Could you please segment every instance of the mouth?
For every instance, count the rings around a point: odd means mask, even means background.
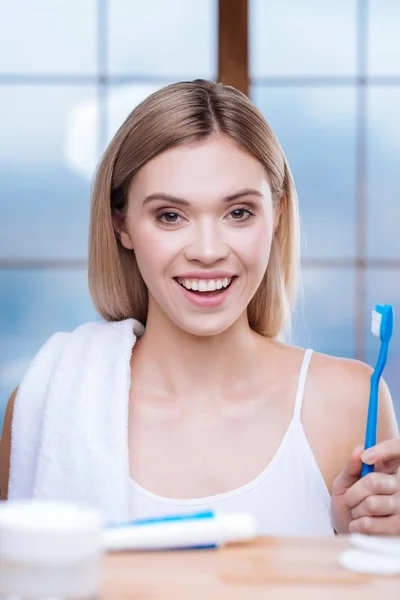
[[[225,303],[232,292],[238,279],[238,275],[227,278],[210,280],[198,279],[188,279],[178,277],[174,278],[177,287],[183,295],[186,300],[193,305],[203,310],[208,309],[217,309],[226,305]]]
[[[186,291],[197,296],[207,298],[221,295],[228,290],[237,276],[232,276],[234,277],[212,280],[190,279],[183,279],[179,277],[174,278],[177,283]]]

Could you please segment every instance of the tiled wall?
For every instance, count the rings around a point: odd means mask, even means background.
[[[87,292],[86,263],[90,181],[93,170],[108,141],[133,107],[148,94],[169,82],[200,77],[215,79],[217,67],[217,0],[18,0],[2,0],[0,14],[0,425],[5,402],[40,345],[53,333],[97,318]],[[392,302],[400,310],[400,238],[397,233],[399,220],[400,92],[400,3],[395,0],[300,0],[250,0],[250,46],[251,96],[273,126],[288,156],[299,193],[303,226],[304,296],[295,319],[294,342],[329,353],[358,358],[374,363],[378,345],[370,333],[370,311],[375,302]],[[400,334],[395,335],[387,377],[399,409]]]

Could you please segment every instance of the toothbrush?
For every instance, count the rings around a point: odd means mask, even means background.
[[[394,323],[394,313],[392,305],[376,305],[372,313],[371,330],[374,336],[379,337],[381,341],[381,345],[379,355],[375,369],[371,376],[370,392],[366,432],[364,450],[376,445],[378,409],[379,381],[387,361],[389,343],[392,336]],[[367,474],[374,471],[374,465],[368,465],[363,462],[361,477],[363,477]]]

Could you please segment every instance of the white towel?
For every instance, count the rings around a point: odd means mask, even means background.
[[[130,360],[132,348],[144,329],[140,323],[132,319],[111,323],[88,323],[69,333],[57,333],[47,341],[34,359],[19,388],[15,403],[13,416],[9,492],[9,499],[37,498],[78,502],[99,508],[108,522],[116,522],[129,520],[129,462],[128,439],[128,409],[130,382]]]

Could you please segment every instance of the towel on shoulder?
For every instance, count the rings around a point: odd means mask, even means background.
[[[9,486],[9,500],[35,498],[76,502],[99,508],[108,522],[129,520],[129,477],[128,414],[130,379],[130,359],[133,346],[145,329],[138,321],[128,319],[110,323],[98,322],[85,324],[70,333],[57,333],[46,342],[33,360],[19,388],[14,406]]]

